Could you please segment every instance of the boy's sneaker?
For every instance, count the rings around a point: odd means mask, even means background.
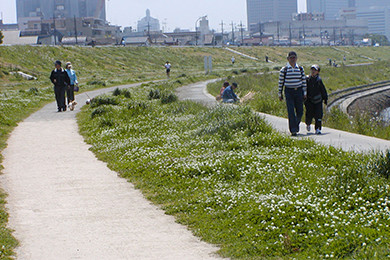
[[[319,135],[321,134],[321,130],[320,129],[316,129],[316,134]]]
[[[309,133],[311,130],[311,125],[307,125],[306,128]]]

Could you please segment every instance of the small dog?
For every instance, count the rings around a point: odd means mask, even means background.
[[[77,102],[75,101],[71,101],[68,105],[68,106],[71,112],[72,111],[73,111],[75,107],[77,104]]]

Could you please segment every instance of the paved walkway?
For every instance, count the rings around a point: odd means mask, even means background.
[[[350,133],[325,127],[323,129],[323,135],[306,134],[306,124],[301,123],[301,132],[305,134],[298,135],[301,138],[309,137],[320,143],[333,146],[347,151],[368,152],[375,150],[376,151],[385,151],[390,149],[390,141],[362,135]],[[218,104],[214,97],[207,93],[207,85],[211,81],[204,81],[206,82],[201,82],[178,89],[178,94],[181,99],[186,100],[200,101],[210,106]],[[274,116],[262,113],[258,113],[262,116],[276,129],[283,133],[289,133],[288,128],[288,123],[287,119]]]
[[[50,259],[165,259],[214,259],[216,248],[197,239],[183,226],[176,223],[173,217],[169,216],[146,200],[140,192],[124,179],[120,178],[102,162],[97,160],[79,133],[75,116],[80,106],[74,112],[56,113],[56,105],[51,103],[18,125],[10,136],[7,149],[4,150],[4,173],[0,179],[2,186],[9,195],[7,205],[10,215],[9,224],[21,245],[17,250],[17,259],[36,259],[43,260]],[[90,92],[89,96],[93,97],[113,89],[113,88]],[[85,104],[86,94],[80,94],[77,98],[79,104]],[[133,87],[137,84],[122,87]]]

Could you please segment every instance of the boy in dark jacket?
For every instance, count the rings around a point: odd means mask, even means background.
[[[60,66],[62,65],[60,61],[56,61],[55,64],[55,68],[51,73],[50,79],[51,81],[54,85],[54,90],[57,103],[58,111],[58,112],[65,111],[66,111],[65,95],[66,89],[67,86],[70,85],[70,79],[67,72]]]
[[[307,80],[307,98],[305,102],[306,112],[306,119],[307,131],[311,131],[311,124],[314,117],[315,121],[315,134],[321,134],[322,124],[323,111],[323,107],[322,102],[324,102],[327,106],[328,97],[327,92],[320,76],[319,77],[320,67],[317,65],[311,65],[311,74]]]

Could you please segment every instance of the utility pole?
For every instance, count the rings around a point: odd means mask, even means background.
[[[262,36],[263,34],[262,29],[262,25],[260,21],[259,23],[259,47],[262,43]]]
[[[280,44],[280,23],[278,20],[277,25],[277,34],[278,44]]]
[[[292,33],[291,24],[289,21],[289,44],[291,48],[292,42]]]
[[[343,37],[342,28],[340,28],[340,42],[343,43]]]
[[[74,25],[75,35],[76,45],[78,45],[78,35],[77,37],[78,34],[77,29],[76,16],[74,16]]]
[[[234,46],[235,42],[234,29],[234,24],[232,20],[231,24],[232,28],[232,43]]]
[[[323,37],[322,32],[322,28],[320,25],[320,34],[321,42],[321,46],[323,46]]]
[[[303,40],[304,46],[306,46],[305,37],[305,27],[303,23]]]
[[[334,26],[333,29],[333,33],[334,41],[334,45],[336,45],[336,30]]]
[[[221,24],[222,38],[222,46],[224,46],[224,23],[222,19],[220,26]]]
[[[55,44],[53,45],[57,45],[56,30],[56,19],[54,14],[53,18],[54,26],[53,30],[54,28],[54,40]]]
[[[244,41],[243,30],[243,25],[241,20],[240,22],[240,26],[241,40],[241,44],[242,46]]]

